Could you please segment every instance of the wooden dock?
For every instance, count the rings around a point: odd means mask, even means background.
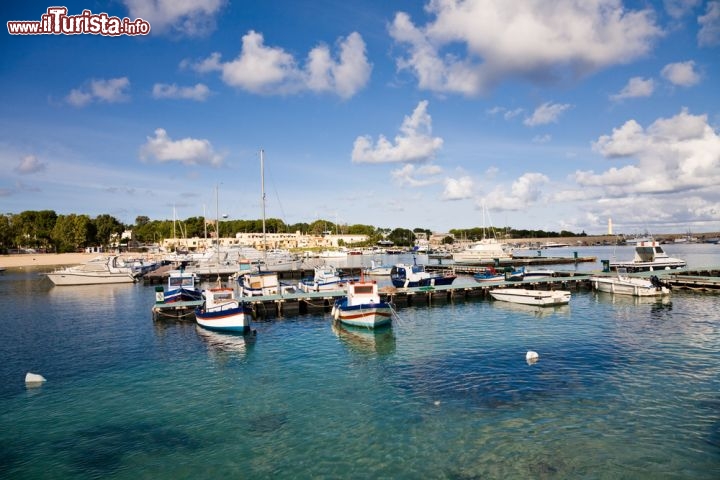
[[[442,305],[458,301],[489,298],[492,288],[511,287],[542,290],[557,289],[579,291],[592,289],[590,276],[612,276],[616,273],[604,272],[556,272],[556,276],[517,281],[477,282],[466,282],[449,285],[429,287],[399,288],[388,286],[379,288],[381,299],[390,303],[397,309],[412,306],[425,306]],[[244,301],[251,304],[255,319],[264,319],[330,312],[336,299],[345,295],[344,290],[321,292],[298,292],[279,295],[244,297]],[[646,277],[656,275],[674,288],[695,291],[720,293],[720,266],[707,269],[695,270],[644,272],[630,275]],[[180,319],[194,320],[194,311],[203,301],[193,302],[157,303],[152,307],[153,320]]]

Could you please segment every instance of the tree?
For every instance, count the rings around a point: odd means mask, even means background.
[[[400,246],[413,246],[415,239],[413,232],[408,229],[396,228],[389,234],[387,238],[392,241],[395,245]]]
[[[53,229],[52,236],[53,240],[57,246],[58,252],[73,252],[87,245],[91,234],[94,228],[90,219],[87,215],[78,215],[72,214],[68,215],[59,215]]]
[[[115,237],[119,238],[125,228],[123,224],[119,222],[116,218],[107,214],[103,214],[96,217],[93,222],[95,231],[95,239],[99,245],[106,247],[110,245],[111,238]]]

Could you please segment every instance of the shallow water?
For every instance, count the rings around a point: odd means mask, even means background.
[[[56,287],[35,272],[9,271],[0,277],[0,352],[0,478],[351,478],[720,478],[720,295],[675,292],[665,301],[644,300],[581,291],[574,294],[569,306],[540,309],[484,300],[468,300],[441,306],[401,308],[391,328],[374,333],[334,326],[329,313],[255,322],[255,338],[208,333],[189,322],[153,322],[150,313],[155,291],[150,286]],[[31,370],[49,379],[39,388],[25,388],[24,375]],[[541,359],[531,366],[524,360],[527,350],[537,350]]]

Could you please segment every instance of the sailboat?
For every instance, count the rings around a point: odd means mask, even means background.
[[[237,278],[243,295],[248,296],[281,295],[283,291],[287,291],[293,287],[284,287],[279,283],[277,272],[262,270],[259,264],[256,271],[248,271]],[[267,265],[267,251],[266,228],[264,176],[264,150],[260,149],[261,190],[262,220],[263,250],[263,265]]]

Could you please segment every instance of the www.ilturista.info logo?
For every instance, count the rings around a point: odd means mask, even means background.
[[[48,7],[46,13],[42,15],[40,21],[7,21],[9,35],[31,35],[62,34],[70,35],[79,34],[90,34],[110,36],[131,35],[148,35],[151,29],[150,23],[139,18],[132,21],[128,18],[112,17],[105,13],[94,14],[86,8],[80,15],[67,15],[67,7]]]

